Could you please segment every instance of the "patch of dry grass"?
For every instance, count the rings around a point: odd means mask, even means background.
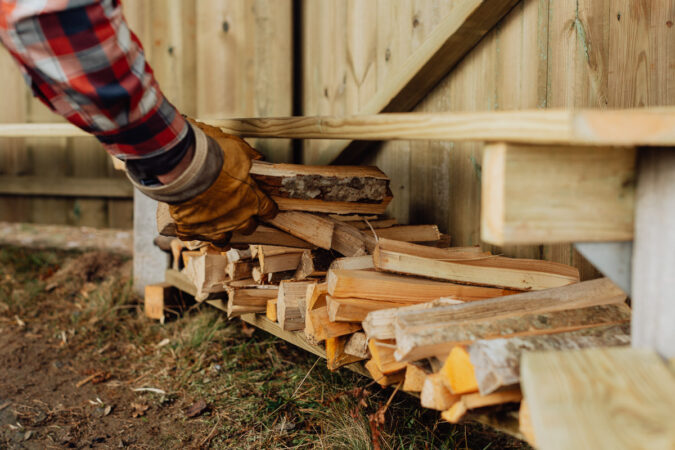
[[[150,386],[163,390],[165,394],[142,393],[142,399],[153,407],[165,411],[178,410],[199,400],[207,402],[208,411],[196,418],[188,418],[182,413],[172,415],[174,421],[195,423],[202,446],[214,448],[326,448],[371,449],[373,444],[369,417],[388,401],[392,392],[372,385],[370,380],[348,371],[329,372],[322,360],[260,330],[250,333],[239,320],[228,321],[222,313],[206,305],[198,305],[178,319],[162,325],[143,317],[139,299],[132,294],[129,278],[130,265],[122,257],[100,254],[96,256],[67,253],[30,251],[14,248],[0,248],[0,315],[9,320],[15,316],[28,321],[38,321],[55,336],[65,333],[75,357],[112,372],[113,378],[133,386]],[[452,425],[440,421],[438,413],[419,408],[419,400],[398,392],[385,413],[384,425],[378,425],[379,443],[382,449],[454,448],[527,448],[519,442],[476,426]],[[159,433],[155,442],[167,448],[178,448],[195,437],[177,431]],[[101,267],[82,277],[75,270],[78,261],[88,267],[97,264]],[[106,264],[100,259],[111,258]]]

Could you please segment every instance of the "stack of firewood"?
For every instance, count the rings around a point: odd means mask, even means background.
[[[235,234],[228,249],[216,249],[203,242],[172,241],[173,267],[182,270],[196,287],[195,299],[222,306],[230,317],[252,313],[264,315],[284,330],[301,332],[312,343],[324,345],[330,370],[362,360],[375,381],[384,386],[402,382],[403,390],[420,393],[422,406],[442,411],[446,420],[456,422],[470,409],[521,401],[519,386],[519,357],[525,351],[629,344],[630,311],[624,294],[607,279],[579,282],[578,270],[568,265],[540,260],[516,259],[491,254],[477,247],[450,247],[450,236],[441,234],[435,225],[398,225],[395,220],[381,217],[391,198],[387,176],[373,167],[316,167],[256,162],[251,173],[263,189],[273,197],[283,212],[248,236]],[[170,232],[171,224],[160,220],[160,228]]]

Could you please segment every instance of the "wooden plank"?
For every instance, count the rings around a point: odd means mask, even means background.
[[[345,116],[283,117],[226,119],[202,119],[204,123],[219,127],[226,132],[245,137],[309,139],[409,140],[425,140],[508,142],[528,144],[606,146],[626,147],[631,146],[643,146],[662,147],[675,145],[675,111],[670,107],[649,109],[586,110],[550,110],[496,111],[449,113],[393,113],[373,115]],[[32,137],[32,127],[39,124],[0,124],[0,137]],[[48,131],[42,132],[38,129],[38,137],[52,137],[51,125],[43,127]],[[58,131],[53,135],[60,136],[69,134]]]
[[[383,309],[396,308],[406,305],[406,303],[381,301],[382,300],[373,300],[357,298],[340,298],[327,296],[326,300],[328,308],[328,314],[331,321],[344,322],[360,322],[364,320],[369,312]]]
[[[377,237],[381,239],[387,239],[408,242],[422,242],[435,241],[441,239],[441,235],[436,225],[404,225],[400,226],[395,226],[374,230]],[[362,230],[366,233],[371,233],[370,228]]]
[[[635,148],[581,147],[543,147],[499,143],[486,146],[483,161],[482,203],[481,216],[481,239],[494,245],[554,243],[581,241],[618,241],[631,240],[633,235],[635,162]]]
[[[663,251],[674,247],[675,243],[675,149],[647,150],[639,155],[635,219],[635,240],[633,246],[632,295],[634,310],[634,319],[632,323],[633,346],[654,349],[666,358],[675,357],[675,303],[672,296],[675,291],[675,256],[672,251]]]
[[[345,298],[363,298],[408,304],[415,302],[422,303],[449,296],[462,301],[471,301],[507,295],[515,292],[504,289],[460,285],[416,278],[400,276],[377,272],[361,270],[330,270],[327,277],[328,289],[331,296]]]
[[[536,352],[524,354],[522,364],[522,388],[529,407],[537,447],[544,449],[595,448],[635,448],[666,449],[675,447],[675,430],[672,413],[675,409],[675,379],[659,356],[652,351],[626,348],[596,348],[562,352]]]
[[[365,105],[357,110],[361,114],[372,114],[382,112],[395,112],[412,110],[446,75],[508,12],[519,1],[515,0],[461,0],[452,4],[452,8],[421,44],[378,88]],[[352,142],[333,159],[334,164],[357,160],[359,156],[367,150],[367,146],[359,142]]]
[[[40,176],[0,176],[0,194],[7,195],[24,195],[39,196],[74,197],[133,198],[133,187],[126,179],[104,178],[89,178],[65,177],[47,178]]]
[[[333,238],[333,233],[335,226],[334,222],[326,218],[311,214],[292,211],[294,212],[280,212],[272,219],[268,221],[268,223],[290,234],[316,246],[325,249],[330,249]]]
[[[675,111],[671,108],[649,109],[595,110],[543,110],[418,113],[392,113],[373,115],[260,118],[205,120],[207,124],[219,127],[224,131],[242,136],[261,137],[284,137],[300,139],[419,140],[478,141],[560,145],[623,146],[662,146],[675,145]]]
[[[396,359],[402,361],[413,361],[434,356],[445,358],[456,345],[468,345],[479,339],[488,339],[558,333],[599,326],[627,323],[630,319],[630,308],[624,304],[617,305],[603,305],[571,310],[529,314],[473,321],[457,321],[452,327],[420,329],[408,329],[396,327]]]
[[[578,282],[579,274],[576,268],[563,264],[539,260],[515,259],[497,256],[489,256],[473,258],[471,254],[454,257],[446,253],[444,258],[435,257],[431,258],[418,256],[421,252],[432,253],[427,247],[410,245],[410,250],[404,252],[391,249],[388,241],[380,240],[373,253],[374,266],[380,270],[448,281],[498,287],[517,290],[538,290],[558,287]],[[445,252],[440,248],[439,254]]]
[[[417,311],[413,309],[399,311],[396,315],[396,321],[399,327],[428,329],[433,326],[446,327],[458,321],[502,317],[540,312],[560,311],[565,309],[582,308],[598,305],[615,304],[624,303],[627,295],[606,278],[602,278],[553,289],[523,293],[474,302],[438,307],[431,314],[427,311]]]
[[[521,355],[526,352],[535,351],[566,350],[596,347],[604,347],[629,345],[631,340],[629,324],[590,328],[566,333],[505,339],[479,340],[470,345],[468,349],[471,361],[467,364],[475,375],[474,380],[481,393],[485,395],[503,389],[517,387],[520,382],[520,367]]]

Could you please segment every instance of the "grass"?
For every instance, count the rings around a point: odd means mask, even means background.
[[[291,448],[374,449],[373,428],[378,436],[375,443],[383,449],[408,449],[431,448],[447,449],[526,448],[522,443],[476,425],[451,425],[440,421],[438,413],[420,408],[418,400],[400,392],[394,395],[381,423],[371,421],[370,417],[389,401],[393,391],[380,389],[365,378],[346,370],[329,372],[324,361],[262,331],[254,331],[237,320],[229,322],[222,313],[205,305],[198,305],[182,317],[163,325],[143,318],[139,300],[133,295],[129,280],[129,261],[113,255],[34,251],[0,247],[0,314],[8,320],[16,316],[23,320],[39,322],[55,336],[66,333],[69,343],[78,353],[72,356],[84,364],[96,364],[109,370],[115,379],[132,380],[134,384],[161,388],[166,394],[143,393],[142,399],[159,411],[178,411],[172,418],[184,426],[158,434],[153,442],[168,448],[180,448],[192,438],[187,431],[193,422],[202,437],[200,443],[210,448]],[[190,420],[180,412],[197,400],[208,403],[208,412]]]

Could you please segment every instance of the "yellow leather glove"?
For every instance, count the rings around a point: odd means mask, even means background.
[[[261,155],[240,138],[224,133],[220,129],[190,120],[195,134],[195,150],[193,158],[187,169],[174,182],[157,187],[138,186],[140,190],[151,197],[169,204],[169,211],[175,222],[177,235],[181,240],[199,240],[212,242],[217,245],[223,245],[228,242],[233,231],[239,231],[245,234],[253,232],[257,224],[256,216],[265,219],[271,218],[277,213],[277,206],[257,186],[249,174],[252,159],[259,159]]]

